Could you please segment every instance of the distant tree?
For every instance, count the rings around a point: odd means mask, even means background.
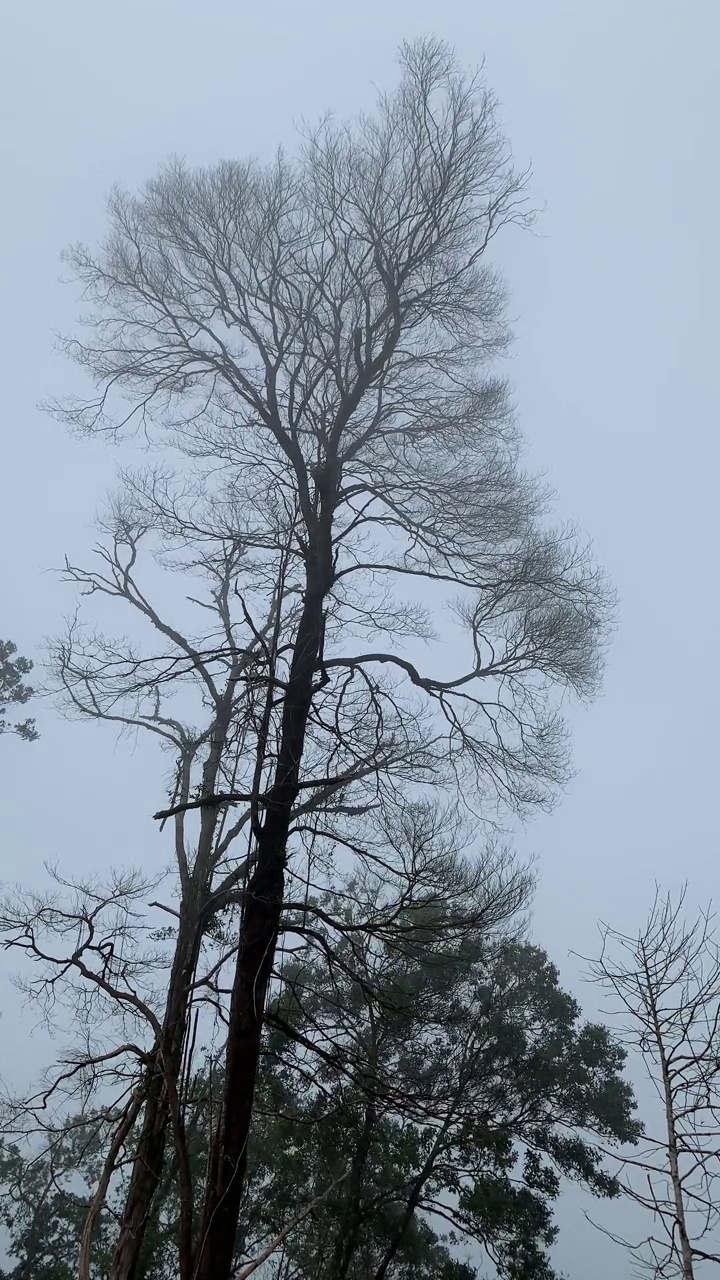
[[[660,1102],[659,1121],[647,1136],[643,1151],[622,1161],[621,1186],[627,1196],[652,1214],[653,1231],[640,1242],[621,1241],[631,1252],[639,1268],[656,1278],[677,1277],[689,1280],[708,1275],[706,1264],[720,1262],[720,952],[710,911],[701,912],[693,922],[685,918],[685,888],[677,900],[657,894],[644,929],[632,937],[602,926],[603,948],[598,959],[591,961],[590,975],[612,993],[618,1004],[612,1010],[620,1021],[620,1033],[625,1043],[640,1055]]]
[[[18,1144],[0,1142],[0,1226],[4,1229],[6,1252],[11,1253],[12,1261],[0,1274],[1,1280],[76,1280],[78,1251],[89,1200],[85,1187],[95,1177],[97,1161],[91,1126],[69,1127],[62,1141],[46,1146],[39,1142]],[[112,1230],[111,1213],[105,1212],[95,1236],[97,1275],[103,1274],[109,1257],[107,1250]]]
[[[26,658],[13,656],[17,653],[17,647],[13,642],[0,640],[0,736],[4,733],[13,733],[27,741],[36,740],[39,736],[35,728],[35,720],[30,718],[23,721],[8,723],[7,716],[11,707],[25,705],[33,695],[34,689],[25,683],[23,678],[31,672],[34,664]]]
[[[192,797],[179,794],[163,812],[169,819],[195,806],[210,826],[234,802],[248,805],[249,855],[231,985],[227,989],[225,1093],[217,1118],[196,1261],[186,1249],[180,1270],[184,1280],[227,1280],[241,1203],[265,1008],[288,890],[298,810],[364,764],[383,787],[409,734],[405,787],[453,786],[488,814],[498,803],[525,811],[550,802],[569,772],[559,701],[567,690],[589,697],[597,685],[610,596],[594,561],[572,530],[547,525],[548,492],[524,471],[505,384],[489,367],[507,345],[503,289],[485,254],[501,228],[527,220],[523,187],[497,123],[493,97],[438,40],[427,39],[402,49],[402,80],[395,94],[381,96],[377,113],[346,127],[328,123],[306,136],[297,159],[282,154],[265,167],[243,160],[193,172],[178,162],[167,167],[136,197],[117,191],[110,201],[110,228],[99,254],[80,248],[69,256],[91,309],[89,330],[67,350],[88,370],[98,391],[89,401],[64,406],[64,417],[82,431],[118,431],[136,424],[177,447],[180,473],[174,485],[156,474],[134,480],[138,516],[107,574],[115,590],[134,575],[138,529],[147,517],[199,535],[198,545],[237,547],[239,555],[222,580],[263,582],[266,607],[234,629],[224,606],[241,607],[247,591],[216,587],[225,615],[212,648],[224,665],[222,689],[210,683],[196,643],[184,648],[183,670],[202,680],[220,720],[247,688],[237,786],[215,790],[215,767]],[[161,1181],[187,1019],[174,1001],[153,1052],[143,1128],[111,1280],[131,1280],[153,1200]],[[182,917],[184,956],[174,971],[175,991],[190,991],[199,948],[196,898]],[[463,660],[449,672],[446,640],[454,626]]]

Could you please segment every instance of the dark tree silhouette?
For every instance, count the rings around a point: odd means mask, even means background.
[[[472,1280],[481,1267],[457,1261],[456,1250],[480,1252],[508,1280],[556,1280],[547,1250],[557,1235],[552,1212],[563,1175],[601,1196],[615,1196],[620,1188],[604,1167],[596,1143],[628,1143],[639,1136],[631,1090],[621,1077],[625,1053],[603,1026],[582,1021],[577,1003],[562,989],[548,956],[518,933],[531,885],[526,875],[498,851],[473,864],[426,837],[445,825],[421,807],[414,812],[414,855],[404,862],[388,847],[383,870],[370,862],[329,892],[286,907],[282,965],[270,995],[233,1276],[259,1275],[274,1280]],[[35,1265],[43,1258],[47,1280],[69,1280],[87,1228],[86,1209],[101,1167],[103,1118],[85,1116],[35,1153],[34,1161],[10,1146],[0,1160],[4,1181],[0,1215],[10,1226],[14,1255]],[[154,1200],[138,1261],[138,1280],[168,1280],[177,1274],[178,1234],[185,1210],[176,1152]],[[187,1157],[196,1201],[202,1197],[203,1173],[212,1144],[215,1111],[224,1093],[223,1068],[211,1056],[188,1084],[184,1109]],[[94,1267],[107,1268],[124,1193],[122,1173],[93,1223]]]
[[[306,136],[295,160],[280,154],[274,163],[230,162],[197,172],[172,163],[136,197],[116,192],[110,202],[110,228],[99,255],[79,247],[70,257],[93,311],[87,336],[66,346],[96,381],[97,397],[61,410],[74,427],[93,432],[141,427],[177,447],[179,474],[174,484],[158,473],[128,479],[140,516],[191,524],[240,548],[268,596],[259,621],[245,620],[262,638],[264,699],[244,761],[251,785],[175,797],[164,817],[197,808],[206,818],[233,803],[248,804],[251,845],[228,1009],[224,1096],[218,1112],[196,1260],[186,1251],[183,1274],[198,1280],[228,1280],[241,1201],[266,1000],[287,890],[294,827],[303,802],[342,785],[361,763],[377,776],[403,753],[408,785],[454,784],[470,804],[526,809],[549,803],[569,769],[556,695],[568,689],[584,696],[595,691],[609,598],[603,578],[571,530],[546,525],[548,494],[522,471],[506,388],[489,367],[507,343],[503,290],[485,255],[499,229],[524,220],[523,177],[515,174],[495,117],[494,99],[476,77],[465,77],[444,44],[426,39],[403,49],[401,86],[352,127],[325,125]],[[111,1273],[112,1280],[131,1280],[162,1170],[172,1088],[188,1027],[184,1017],[174,1024],[171,1070],[157,1069]],[[440,616],[451,617],[438,638],[465,644],[466,666],[453,672],[435,643]],[[176,978],[181,988],[191,983],[198,946],[190,941]],[[238,641],[226,633],[216,637],[215,657],[233,663]],[[134,567],[133,532],[129,555],[110,570],[122,580]],[[269,643],[264,631],[275,600],[281,616]],[[185,652],[185,665],[201,675],[194,650]],[[365,726],[362,752],[352,744]]]

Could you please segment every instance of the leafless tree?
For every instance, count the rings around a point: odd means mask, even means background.
[[[703,1264],[720,1263],[720,953],[709,909],[689,923],[684,912],[685,888],[676,901],[657,893],[646,924],[636,937],[622,934],[603,925],[601,957],[591,963],[591,975],[617,998],[626,1043],[639,1052],[661,1104],[662,1134],[647,1137],[644,1151],[622,1162],[627,1196],[653,1214],[653,1232],[639,1244],[623,1241],[631,1250],[640,1270],[661,1278],[680,1276],[685,1280],[706,1274]]]
[[[54,890],[40,895],[20,889],[5,896],[0,921],[6,948],[23,951],[35,964],[23,986],[34,1008],[43,1008],[49,1020],[69,1017],[82,1036],[55,1068],[44,1089],[20,1107],[25,1123],[62,1134],[69,1104],[83,1113],[101,1097],[109,1159],[88,1223],[100,1208],[115,1172],[134,1153],[128,1203],[149,1205],[162,1175],[169,1132],[182,1184],[184,1218],[179,1254],[180,1275],[189,1275],[192,1263],[193,1205],[183,1124],[183,1090],[206,1040],[197,1037],[197,1017],[226,1018],[223,975],[238,946],[217,930],[217,921],[238,909],[249,870],[248,838],[264,801],[258,780],[265,755],[275,750],[273,703],[283,679],[283,640],[293,617],[295,591],[290,582],[270,582],[257,564],[250,564],[238,540],[209,529],[169,506],[159,513],[160,485],[154,476],[152,520],[130,488],[110,504],[92,570],[67,564],[64,576],[85,595],[124,606],[128,621],[140,622],[131,639],[116,639],[85,626],[77,616],[52,648],[52,667],[68,712],[116,725],[124,732],[150,732],[170,755],[174,876],[159,877],[171,901],[157,901],[158,884],[137,873],[111,876],[109,882],[68,883],[56,872]],[[380,730],[365,700],[345,698],[328,713],[329,695],[318,701],[317,723],[308,731],[308,748],[320,776],[303,790],[294,811],[298,856],[334,831],[333,823],[353,821],[379,803],[378,768],[386,790],[421,770],[432,754],[414,738],[410,719],[398,729],[388,713]],[[190,601],[202,631],[185,634],[152,604],[145,580],[151,548],[166,569],[174,569],[187,592],[193,576],[198,584]],[[333,730],[329,735],[321,717],[329,715]]]
[[[136,197],[117,191],[111,199],[109,236],[98,255],[79,247],[69,256],[92,308],[87,338],[66,343],[69,353],[90,371],[99,391],[92,401],[64,406],[64,417],[79,429],[117,432],[136,425],[177,448],[179,480],[158,473],[126,478],[141,509],[161,520],[204,495],[213,538],[223,522],[255,573],[272,585],[267,613],[252,625],[251,653],[263,652],[263,710],[254,737],[250,788],[241,791],[208,774],[196,796],[180,789],[162,816],[175,820],[195,806],[214,833],[229,803],[248,803],[251,874],[244,892],[228,1019],[224,1098],[217,1125],[194,1279],[221,1280],[229,1275],[243,1181],[265,1003],[286,892],[291,831],[303,798],[339,786],[359,764],[344,727],[370,725],[360,756],[378,773],[405,733],[428,749],[414,778],[428,779],[428,763],[485,807],[492,797],[521,810],[548,803],[569,767],[556,695],[567,688],[585,696],[595,689],[609,600],[606,584],[571,530],[546,526],[547,493],[522,472],[505,385],[488,368],[507,343],[501,285],[484,255],[500,228],[525,219],[523,188],[496,123],[494,100],[476,77],[464,77],[447,47],[427,39],[402,50],[403,77],[395,95],[381,97],[377,114],[344,128],[328,122],[305,136],[296,160],[280,154],[273,163],[231,162],[195,172],[173,162]],[[111,1280],[131,1280],[159,1170],[141,1158],[133,1178]],[[225,708],[247,687],[245,649],[221,634],[212,660],[228,663]],[[465,668],[449,672],[432,620],[447,605],[468,652]],[[290,602],[266,652],[277,590]],[[190,982],[197,944],[188,942],[176,981]],[[184,658],[214,696],[192,648]],[[173,1052],[181,1056],[185,1027],[173,1029]],[[133,572],[133,552],[113,573]]]

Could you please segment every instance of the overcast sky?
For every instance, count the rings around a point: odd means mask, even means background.
[[[519,164],[533,164],[532,199],[543,211],[534,234],[512,232],[497,249],[511,289],[517,339],[509,371],[530,456],[559,490],[561,513],[586,527],[621,596],[621,614],[601,700],[572,718],[578,775],[556,813],[518,834],[520,848],[536,853],[541,874],[534,928],[573,988],[583,994],[570,950],[589,951],[599,916],[630,930],[643,920],[655,879],[673,889],[687,876],[692,900],[703,902],[716,893],[717,732],[719,701],[715,647],[719,623],[716,496],[720,455],[717,432],[718,176],[720,5],[717,0],[370,0],[357,5],[319,0],[250,5],[239,0],[125,0],[120,4],[25,0],[5,8],[0,76],[3,198],[0,204],[2,414],[0,634],[40,658],[43,637],[59,628],[73,600],[49,572],[66,552],[80,559],[93,541],[92,515],[117,461],[102,445],[74,442],[35,408],[39,398],[68,388],[77,377],[52,350],[53,330],[68,330],[78,310],[75,292],[60,285],[59,251],[71,241],[96,242],[104,230],[103,200],[111,184],[138,185],[172,152],[200,164],[293,142],[293,122],[332,109],[342,116],[373,105],[374,87],[392,85],[397,42],[431,31],[453,42],[466,62],[484,62]],[[0,850],[3,878],[42,883],[42,861],[55,857],[68,869],[157,859],[158,832],[148,817],[157,806],[161,763],[143,743],[134,754],[104,731],[66,723],[43,706],[40,744],[3,741],[0,753]],[[576,1280],[626,1280],[630,1265],[572,1209],[564,1211],[558,1261]],[[38,1065],[28,1023],[12,1041],[5,1016],[0,1069],[19,1081]]]

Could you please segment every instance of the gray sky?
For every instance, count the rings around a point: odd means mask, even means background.
[[[598,916],[632,930],[645,914],[655,877],[670,889],[689,877],[691,898],[701,902],[717,893],[716,807],[718,684],[709,672],[719,624],[715,495],[720,464],[716,403],[718,260],[719,0],[442,0],[367,0],[357,7],[320,0],[251,6],[238,0],[124,0],[124,4],[24,0],[5,10],[0,78],[2,173],[0,252],[3,467],[0,494],[0,632],[37,657],[43,636],[59,628],[73,598],[48,572],[66,552],[81,559],[92,541],[92,515],[117,459],[99,443],[75,443],[34,407],[42,396],[67,389],[76,377],[52,351],[52,330],[70,328],[78,308],[73,290],[59,286],[59,251],[70,241],[99,239],[107,188],[141,183],[171,151],[200,163],[292,142],[293,121],[332,108],[341,116],[372,105],[374,86],[392,84],[397,42],[431,30],[456,44],[464,61],[485,61],[519,165],[533,163],[532,202],[545,208],[534,234],[511,234],[497,249],[511,288],[517,339],[509,372],[530,455],[560,491],[560,512],[586,527],[621,596],[620,626],[610,655],[605,694],[593,708],[572,715],[578,777],[556,813],[519,834],[520,849],[537,853],[541,872],[534,931],[586,1002],[569,949],[592,950]],[[161,762],[144,743],[133,754],[107,731],[63,722],[48,707],[40,710],[42,741],[33,747],[5,741],[1,754],[0,876],[40,883],[47,857],[77,871],[113,861],[156,862],[158,835],[148,816],[157,805]],[[557,1260],[578,1280],[630,1275],[625,1260],[568,1206]],[[26,1019],[12,1044],[4,1030],[0,1069],[18,1081],[37,1065],[37,1051]]]

